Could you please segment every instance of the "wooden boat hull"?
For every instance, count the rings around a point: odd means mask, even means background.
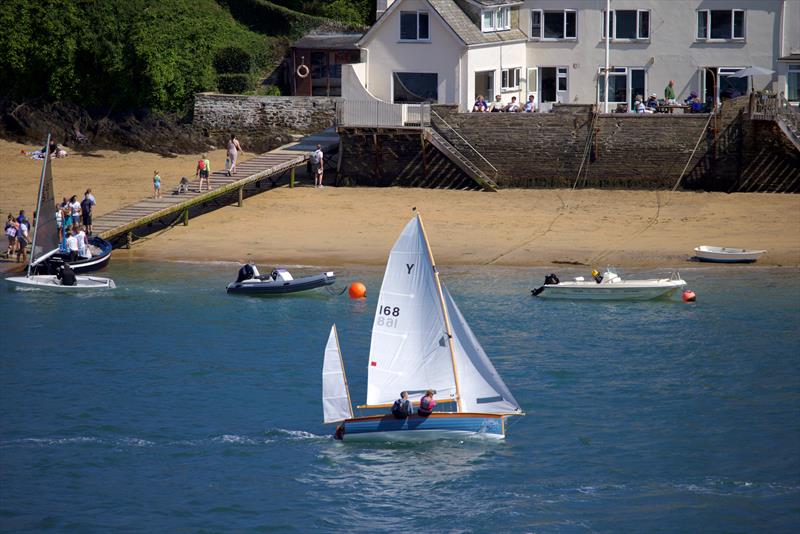
[[[251,279],[240,282],[232,282],[227,287],[227,292],[235,294],[262,295],[278,295],[305,291],[334,284],[336,280],[335,275],[323,274],[300,278],[289,281],[277,280],[267,280]]]
[[[397,419],[392,414],[385,415],[362,417],[345,420],[337,429],[336,437],[345,441],[417,441],[472,438],[501,439],[505,437],[505,416],[494,414],[460,413],[443,413],[435,412],[427,417],[413,415],[404,419]]]
[[[98,271],[105,268],[110,261],[113,247],[110,242],[96,236],[89,237],[89,244],[101,249],[101,253],[88,259],[82,258],[72,262],[68,261],[69,256],[65,254],[57,254],[35,267],[35,274],[55,274],[57,268],[65,262],[68,263],[76,274]]]
[[[83,276],[76,276],[76,285],[70,286],[62,285],[55,275],[35,275],[31,276],[11,277],[5,279],[17,289],[37,289],[50,291],[67,292],[75,292],[112,289],[116,287],[113,280],[106,278]]]
[[[685,281],[679,280],[663,279],[665,280],[645,280],[634,282],[627,282],[598,284],[593,281],[581,282],[564,282],[557,284],[540,286],[541,291],[536,290],[532,291],[538,298],[553,299],[586,300],[630,300],[635,301],[650,300],[668,297],[686,285]]]
[[[699,261],[721,263],[752,263],[758,260],[760,256],[766,252],[766,250],[752,250],[721,247],[700,246],[694,249],[695,254],[694,258]]]

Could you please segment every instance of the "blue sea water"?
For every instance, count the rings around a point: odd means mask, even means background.
[[[273,299],[227,296],[223,289],[237,269],[233,265],[115,262],[108,272],[119,286],[111,293],[78,296],[0,289],[0,313],[6,319],[0,361],[0,527],[3,531],[302,532],[318,531],[541,532],[788,532],[800,529],[800,279],[795,269],[743,268],[690,268],[681,272],[698,295],[698,302],[588,303],[541,301],[529,296],[546,274],[544,269],[442,267],[442,277],[489,355],[528,416],[513,419],[504,443],[478,441],[367,445],[335,442],[321,421],[320,384],[322,353],[331,323],[337,324],[354,402],[364,401],[370,330],[383,270],[347,269],[338,273],[341,281],[364,280],[370,293],[364,302],[320,292]],[[586,274],[562,268],[561,275]]]

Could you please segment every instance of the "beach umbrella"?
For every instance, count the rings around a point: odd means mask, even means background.
[[[775,72],[773,70],[755,66],[751,66],[740,70],[733,73],[728,76],[733,77],[739,78],[750,77],[750,86],[751,90],[754,90],[753,79],[754,76],[762,76],[771,75]]]

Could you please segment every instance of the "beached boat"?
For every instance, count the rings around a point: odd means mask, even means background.
[[[276,268],[268,275],[261,275],[254,264],[245,264],[240,270],[236,281],[231,283],[227,287],[227,293],[234,293],[256,295],[275,295],[305,291],[334,284],[336,280],[334,272],[330,271],[315,275],[295,279],[286,269]]]
[[[325,423],[339,423],[335,435],[338,439],[395,441],[474,437],[501,439],[505,436],[506,418],[524,413],[497,372],[439,277],[421,219],[418,214],[406,226],[390,253],[379,297],[372,332],[368,371],[367,402],[358,409],[388,411],[401,391],[407,391],[411,402],[417,406],[426,390],[433,390],[438,409],[445,406],[451,411],[435,411],[427,417],[416,414],[401,419],[389,414],[354,417],[335,325],[331,329],[324,355],[322,399]]]
[[[560,282],[554,274],[548,275],[545,279],[545,284],[533,290],[532,294],[540,298],[582,300],[650,300],[669,296],[686,285],[678,273],[672,273],[669,278],[634,280],[623,280],[612,270],[608,270],[601,276],[595,271],[592,278],[587,281],[582,277],[578,277],[571,281]]]
[[[694,249],[695,254],[694,258],[700,261],[724,263],[751,263],[757,261],[761,255],[767,250],[752,250],[736,248],[709,246],[699,246]]]
[[[53,217],[38,217],[33,229],[32,245],[29,264],[25,276],[9,277],[5,279],[18,288],[55,290],[62,291],[75,291],[105,289],[111,289],[115,287],[113,280],[107,278],[84,276],[73,276],[62,277],[61,273],[55,274],[33,274],[35,268],[43,262],[57,253],[58,249],[50,250],[50,242],[57,242],[58,231]],[[36,213],[41,214],[43,205],[49,212],[50,208],[55,209],[52,172],[49,163],[49,157],[44,157],[43,162]],[[48,135],[47,146],[49,147],[50,136]]]

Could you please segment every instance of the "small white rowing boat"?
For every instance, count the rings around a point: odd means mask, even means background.
[[[749,263],[754,262],[767,250],[752,250],[737,248],[706,246],[699,246],[694,249],[695,255],[694,257],[700,261],[727,263]]]
[[[552,274],[546,277],[544,285],[532,290],[532,294],[541,298],[581,300],[650,300],[669,296],[686,285],[678,273],[673,272],[669,278],[636,280],[623,280],[614,271],[608,270],[601,276],[595,273],[593,278],[587,281],[582,277],[578,277],[571,281],[560,282],[557,277]]]

